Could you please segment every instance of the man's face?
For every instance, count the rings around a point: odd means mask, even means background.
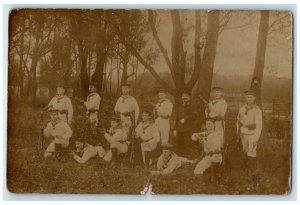
[[[50,116],[51,120],[57,120],[58,118],[58,112],[50,112]]]
[[[210,121],[206,121],[206,128],[209,132],[210,131],[214,130],[214,122]]]
[[[57,87],[57,94],[59,95],[63,95],[65,91],[66,90],[62,87]]]
[[[84,143],[80,141],[76,141],[75,143],[76,151],[81,151],[83,149],[84,145]]]
[[[218,99],[222,97],[222,92],[220,90],[217,90],[213,91],[213,97],[216,99]]]
[[[149,113],[145,112],[143,112],[142,115],[142,121],[144,122],[149,121],[150,117]]]
[[[128,95],[130,91],[129,87],[125,86],[123,86],[122,89],[122,94],[124,95]]]
[[[95,92],[96,89],[94,85],[90,85],[89,88],[89,92],[91,93]]]
[[[118,122],[115,120],[111,120],[111,126],[112,128],[116,128],[118,126]]]
[[[167,96],[166,93],[162,92],[159,92],[158,95],[159,100],[163,100],[166,99]]]
[[[246,95],[245,98],[247,104],[254,104],[255,102],[256,97],[252,95]]]
[[[162,149],[162,154],[164,158],[168,158],[172,153],[172,151],[168,149],[164,149],[163,151]]]
[[[189,95],[184,93],[183,95],[182,93],[182,100],[183,104],[186,104],[190,102],[190,96]]]

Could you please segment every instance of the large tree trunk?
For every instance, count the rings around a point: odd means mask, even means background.
[[[82,96],[85,100],[88,94],[89,84],[89,80],[87,72],[87,59],[85,55],[83,55],[81,59],[80,77],[81,83],[81,90]]]
[[[269,23],[269,11],[261,11],[261,15],[259,28],[257,44],[256,49],[256,53],[255,66],[251,84],[251,89],[255,90],[257,94],[257,102],[260,106],[261,104],[261,89],[263,77],[265,58],[266,48],[268,31]]]
[[[24,41],[25,25],[25,18],[23,18],[22,25],[21,43],[20,53],[19,66],[19,82],[20,92],[20,96],[23,96],[24,95],[23,82],[23,64],[24,48]]]
[[[215,10],[217,11],[211,11],[208,13],[208,17],[206,39],[207,39],[203,56],[203,60],[201,65],[200,76],[198,82],[198,89],[197,87],[198,93],[199,93],[208,101],[209,99],[212,82],[213,74],[213,70],[216,53],[216,50],[218,41],[219,19],[219,15],[220,11]]]
[[[96,68],[94,74],[92,76],[91,81],[97,82],[98,84],[98,91],[100,95],[102,91],[103,81],[103,76],[104,66],[107,58],[107,54],[104,47],[103,46],[101,42],[96,44],[96,51],[97,59]]]

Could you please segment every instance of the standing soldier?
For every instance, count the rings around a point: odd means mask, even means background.
[[[207,105],[207,107],[205,111],[206,117],[207,118],[211,118],[214,120],[215,124],[215,128],[223,137],[225,128],[225,123],[224,119],[227,109],[227,104],[225,100],[224,100],[222,96],[223,92],[223,88],[219,87],[215,87],[212,89],[213,93],[213,99]]]
[[[160,155],[159,150],[160,135],[157,127],[153,121],[153,111],[152,107],[144,107],[142,113],[142,122],[140,122],[136,128],[136,138],[140,139],[141,143],[141,148],[143,160],[144,163],[146,168],[149,168],[151,158],[155,158],[155,157]]]
[[[222,157],[221,150],[223,146],[223,137],[221,133],[216,131],[215,128],[215,124],[213,120],[214,119],[207,118],[206,121],[206,131],[198,133],[194,133],[191,138],[194,141],[202,142],[203,144],[204,157],[201,160],[196,166],[194,170],[194,174],[196,175],[200,175],[204,173],[213,163],[221,163],[222,161]]]
[[[87,114],[91,123],[92,127],[94,127],[98,126],[98,115],[100,104],[101,99],[99,94],[96,92],[97,86],[96,88],[97,84],[96,82],[91,82],[89,86],[89,94],[87,97],[87,101],[83,102],[83,103],[87,110]]]
[[[59,111],[56,109],[50,108],[49,111],[50,113],[51,121],[49,122],[44,130],[44,135],[47,137],[51,137],[55,138],[53,140],[47,148],[44,154],[44,157],[48,157],[52,155],[52,153],[62,148],[67,148],[69,145],[69,139],[70,139],[72,135],[72,131],[69,125],[64,121],[59,118]]]
[[[241,107],[237,117],[237,124],[238,140],[241,140],[243,149],[245,162],[248,168],[248,173],[250,178],[255,177],[256,173],[256,154],[257,144],[259,139],[261,135],[262,127],[262,111],[255,102],[256,98],[255,92],[251,90],[245,92],[245,98],[246,104]]]
[[[159,130],[161,139],[161,143],[162,145],[167,144],[169,143],[170,125],[170,118],[172,114],[173,106],[172,102],[167,98],[167,94],[165,90],[162,89],[158,91],[159,102],[156,105],[156,113],[157,117],[155,121],[155,123],[157,126]]]
[[[136,124],[139,116],[139,108],[138,104],[136,100],[133,96],[130,95],[130,85],[128,84],[122,84],[121,86],[122,90],[122,94],[117,101],[114,109],[116,114],[120,115],[122,127],[126,130],[127,134],[129,133],[129,129],[132,125],[132,119],[134,116],[135,122]]]
[[[59,111],[59,118],[68,123],[71,124],[73,116],[73,107],[70,98],[65,95],[65,88],[63,84],[58,84],[57,87],[57,94],[51,100],[48,105],[48,108],[51,108]]]
[[[191,98],[190,93],[186,91],[182,93],[182,103],[179,109],[178,114],[176,118],[176,125],[175,123],[176,130],[174,131],[176,146],[177,149],[179,154],[182,155],[187,154],[189,158],[190,157],[195,157],[197,150],[194,142],[193,144],[191,138],[192,133],[194,133],[197,121],[197,109],[195,109],[191,103]]]

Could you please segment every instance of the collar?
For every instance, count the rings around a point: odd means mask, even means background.
[[[94,92],[92,93],[91,93],[87,96],[90,97],[91,97],[95,95],[97,93]]]

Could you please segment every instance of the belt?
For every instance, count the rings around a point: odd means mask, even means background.
[[[255,130],[256,128],[256,124],[251,124],[245,125],[241,123],[240,123],[242,127],[248,128],[248,130]]]
[[[221,154],[221,151],[219,150],[215,151],[211,151],[207,153],[205,153],[205,156],[210,156],[210,157],[214,155],[215,154]]]
[[[159,116],[159,118],[165,119],[169,119],[169,116]]]
[[[66,110],[59,110],[59,113],[62,114],[67,114],[69,112]]]
[[[125,116],[126,117],[131,116],[131,112],[123,112],[125,113],[120,113],[120,114]]]
[[[94,113],[100,111],[96,109],[92,109],[88,110],[88,112],[89,114]]]

